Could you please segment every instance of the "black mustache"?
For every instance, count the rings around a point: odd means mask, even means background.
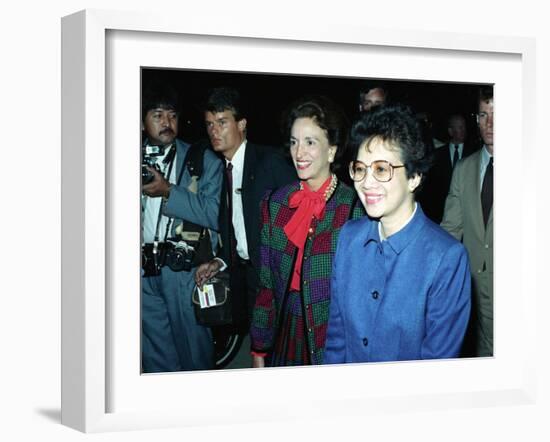
[[[172,129],[168,128],[166,129],[165,129],[159,132],[160,135],[162,135],[166,133],[169,134],[174,134],[174,131]]]

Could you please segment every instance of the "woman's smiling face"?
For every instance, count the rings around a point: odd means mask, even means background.
[[[363,180],[354,182],[355,188],[362,203],[370,217],[378,219],[383,225],[387,236],[396,232],[404,225],[414,210],[414,191],[420,182],[420,177],[416,175],[407,179],[405,167],[393,169],[393,178],[387,182],[380,182],[375,179],[370,168]],[[364,142],[359,149],[357,159],[369,167],[375,161],[384,160],[395,166],[403,165],[399,150],[378,138],[373,138],[370,143]]]
[[[335,146],[330,146],[326,133],[312,118],[303,117],[295,120],[291,128],[290,137],[290,153],[299,178],[306,181],[312,190],[317,190],[326,180],[330,175],[330,164],[333,162],[337,147]]]

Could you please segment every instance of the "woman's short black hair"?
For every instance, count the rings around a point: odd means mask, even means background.
[[[421,129],[417,120],[409,107],[401,105],[391,105],[375,109],[370,112],[362,114],[353,125],[350,136],[349,149],[354,153],[353,158],[357,158],[361,146],[368,148],[373,139],[380,140],[391,149],[399,153],[406,170],[407,177],[411,178],[418,174],[423,181],[432,164],[432,154],[424,142]]]
[[[296,100],[286,111],[283,116],[283,131],[286,142],[289,143],[291,130],[292,126],[297,119],[302,118],[310,118],[326,133],[329,145],[337,147],[334,160],[331,164],[331,170],[334,171],[341,165],[341,160],[344,154],[347,143],[349,122],[341,107],[328,97],[321,95],[309,95]]]

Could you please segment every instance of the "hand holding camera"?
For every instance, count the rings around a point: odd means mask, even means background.
[[[157,169],[151,166],[145,166],[147,170],[153,177],[151,181],[147,184],[142,185],[142,192],[146,195],[152,197],[163,197],[168,198],[170,191],[170,184]]]
[[[146,195],[152,197],[163,197],[168,198],[170,190],[170,184],[164,177],[159,166],[159,159],[163,157],[166,151],[167,146],[161,145],[146,145],[142,147],[142,164],[141,168],[142,178],[142,192]],[[169,164],[173,159],[176,151],[172,148],[164,158],[161,163]]]

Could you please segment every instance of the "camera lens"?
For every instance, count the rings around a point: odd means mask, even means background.
[[[192,267],[192,263],[194,255],[193,251],[186,251],[181,249],[175,248],[167,254],[167,264],[169,268],[173,271],[190,271]]]

